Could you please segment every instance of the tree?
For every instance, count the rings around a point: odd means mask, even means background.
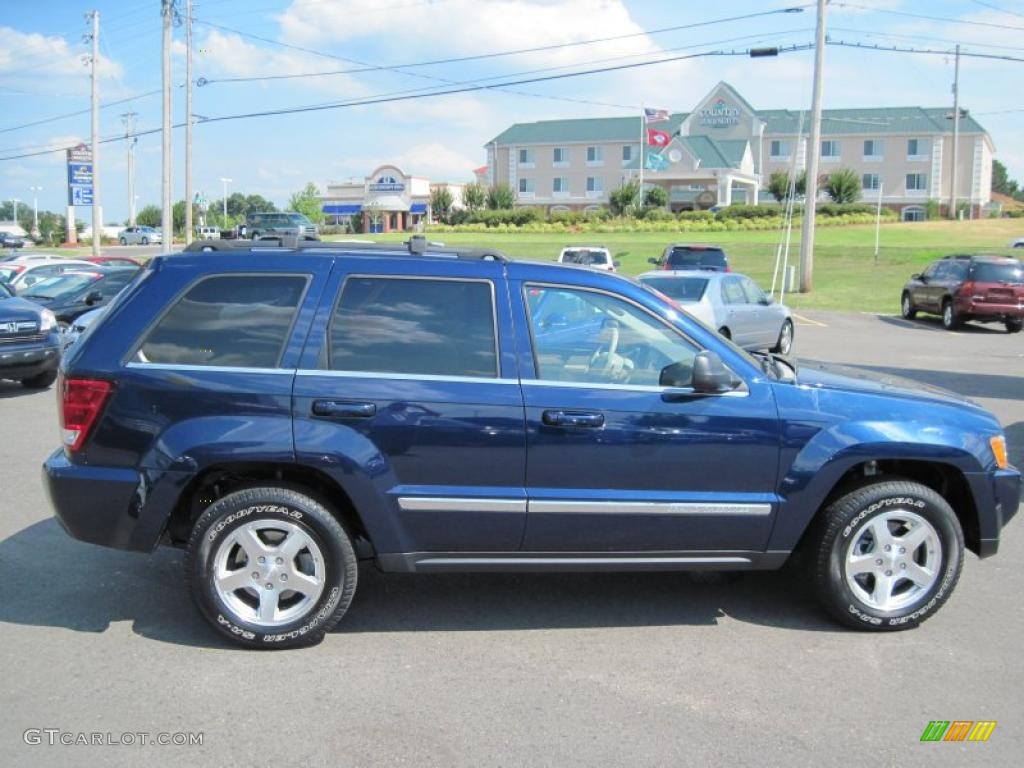
[[[463,190],[463,202],[465,209],[471,212],[483,208],[487,203],[487,193],[484,187],[478,183],[470,183],[465,186]]]
[[[838,204],[853,203],[858,201],[861,196],[861,179],[855,171],[849,168],[841,168],[829,174],[824,185],[826,191],[833,202]]]
[[[618,216],[624,215],[634,210],[635,206],[635,202],[639,194],[639,183],[636,181],[631,181],[624,184],[618,189],[610,193],[609,198],[609,208],[612,214]]]
[[[162,226],[162,209],[154,205],[148,205],[136,214],[136,221],[139,226],[148,226],[158,228]]]
[[[992,167],[992,183],[991,187],[992,191],[998,193],[1010,196],[1018,200],[1024,200],[1024,190],[1016,180],[1010,178],[1006,166],[998,160],[993,160]]]
[[[289,199],[288,209],[302,214],[315,223],[323,224],[324,216],[322,209],[321,193],[313,182],[308,182],[303,189],[296,192]]]
[[[515,199],[515,195],[510,187],[504,184],[497,184],[489,189],[487,195],[487,207],[492,210],[507,210],[514,208]]]
[[[663,208],[668,205],[669,197],[667,192],[663,187],[657,186],[652,186],[646,192],[644,196],[644,203],[645,207],[658,208]]]
[[[783,171],[775,171],[770,175],[767,189],[777,202],[782,202],[789,197],[791,178],[787,172]],[[795,195],[802,198],[806,192],[806,171],[802,171],[796,178],[795,189]]]
[[[438,187],[431,191],[430,198],[430,206],[433,218],[437,221],[444,222],[448,221],[451,211],[453,203],[453,198],[450,190],[446,187]]]
[[[172,224],[173,230],[176,234],[180,234],[184,233],[185,223],[186,203],[183,199],[173,203],[172,212]]]

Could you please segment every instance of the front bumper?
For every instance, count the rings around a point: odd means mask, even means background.
[[[1010,520],[1016,515],[1021,502],[1022,490],[1022,480],[1020,472],[1012,466],[1004,470],[999,470],[989,473],[972,473],[966,475],[973,494],[978,514],[979,532],[978,555],[981,559],[997,553],[1001,531]]]
[[[193,475],[187,472],[140,470],[131,468],[90,466],[71,462],[62,448],[53,452],[43,464],[42,470],[44,485],[58,520],[69,534],[76,539],[113,548],[147,552],[153,550],[159,543],[173,509],[181,493]]]
[[[45,342],[36,342],[29,344],[10,344],[0,345],[0,379],[20,380],[33,377],[57,368],[60,362],[61,344],[57,334],[52,334]]]

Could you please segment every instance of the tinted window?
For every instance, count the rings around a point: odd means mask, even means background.
[[[724,269],[727,263],[725,253],[719,248],[695,248],[684,246],[672,247],[668,257],[668,265],[679,269],[688,266],[710,266],[719,267]]]
[[[609,263],[608,254],[603,251],[581,249],[577,250],[567,250],[563,252],[563,263],[571,263],[585,265],[604,265]]]
[[[670,298],[679,301],[698,301],[703,297],[709,281],[705,278],[693,277],[661,277],[641,280]]]
[[[947,267],[945,277],[948,280],[961,281],[966,280],[969,268],[969,264],[965,261],[950,261]]]
[[[932,277],[937,280],[946,280],[950,275],[950,263],[945,261],[937,263]]]
[[[722,299],[725,304],[743,304],[747,303],[746,296],[737,278],[728,278],[722,282]]]
[[[136,271],[125,270],[125,271],[112,274],[102,279],[94,288],[102,292],[104,298],[110,298],[115,295],[135,277]]]
[[[999,282],[1024,283],[1024,263],[1017,261],[1010,262],[975,262],[970,273],[973,280],[981,282]]]
[[[80,274],[73,274],[69,275],[62,275],[42,280],[36,283],[22,294],[27,298],[56,299],[68,298],[79,292],[96,281],[97,276],[93,274],[84,275]]]
[[[750,278],[742,278],[740,282],[748,303],[755,304],[759,304],[767,299],[764,293]]]
[[[679,334],[645,311],[619,298],[602,293],[577,289],[528,286],[526,292],[538,379],[580,383],[611,383],[650,386],[658,386],[662,368],[673,363],[680,363],[691,368],[697,350]],[[564,308],[572,312],[568,315],[556,312]]]
[[[302,276],[214,276],[197,283],[163,316],[140,348],[137,360],[154,363],[246,367],[276,367],[307,282]]]
[[[942,262],[934,262],[928,266],[922,274],[925,278],[931,279],[935,277],[938,269]]]
[[[497,365],[492,286],[488,281],[430,280],[372,277],[351,277],[346,280],[330,330],[329,365],[332,370],[450,376],[497,377]]]

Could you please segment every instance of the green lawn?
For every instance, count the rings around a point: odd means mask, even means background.
[[[787,295],[785,302],[796,308],[811,308],[890,313],[898,312],[900,290],[909,276],[935,257],[956,252],[991,252],[1011,254],[1005,247],[1012,237],[1024,236],[1024,220],[1001,219],[958,222],[883,223],[878,264],[874,259],[874,226],[821,227],[817,230],[813,293]],[[766,288],[770,287],[779,234],[776,230],[682,234],[663,233],[567,234],[503,233],[445,233],[430,236],[447,243],[497,248],[514,257],[553,261],[562,247],[574,244],[599,244],[610,248],[626,274],[635,275],[649,268],[646,258],[660,254],[665,245],[674,241],[715,242],[725,246],[734,270],[750,275]],[[797,263],[799,255],[799,230],[794,231],[790,263]],[[402,240],[406,235],[372,235],[372,239],[380,241]]]

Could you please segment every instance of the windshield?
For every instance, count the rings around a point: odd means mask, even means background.
[[[290,223],[297,224],[301,224],[305,225],[311,223],[307,217],[301,214],[289,214],[287,218]]]
[[[65,274],[40,281],[25,291],[22,295],[27,298],[37,298],[56,299],[68,297],[82,290],[97,279],[96,275],[76,274],[78,275]]]
[[[991,282],[1024,283],[1024,264],[1019,261],[995,262],[983,262],[979,261],[973,263],[971,274],[973,280],[979,282]]]
[[[705,278],[693,277],[673,276],[669,277],[641,277],[640,282],[649,284],[675,301],[688,302],[695,302],[700,301],[706,290],[709,281]]]
[[[562,262],[586,265],[606,265],[608,262],[608,256],[607,252],[601,250],[579,249],[570,249],[563,251]]]
[[[686,246],[674,246],[669,254],[667,261],[668,265],[676,268],[688,266],[699,266],[726,267],[726,255],[721,249],[717,248]]]
[[[21,270],[20,268],[12,267],[0,267],[0,284],[7,283],[11,281]]]
[[[4,282],[0,282],[0,299],[13,297],[13,294],[11,290]]]

